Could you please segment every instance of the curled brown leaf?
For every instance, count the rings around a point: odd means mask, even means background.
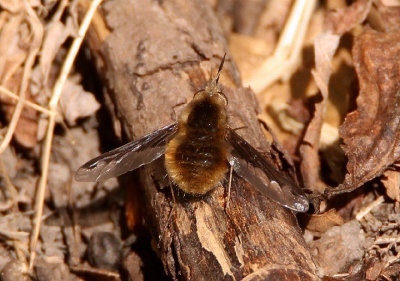
[[[318,151],[322,125],[324,117],[324,110],[326,101],[328,97],[328,85],[331,74],[332,73],[331,60],[337,48],[339,42],[340,36],[328,33],[324,33],[317,37],[314,44],[315,52],[315,62],[316,66],[312,73],[314,79],[321,92],[322,97],[322,101],[316,104],[313,118],[310,122],[306,130],[300,149],[300,153],[303,159],[300,166],[303,180],[306,187],[314,191],[318,190],[322,192],[323,187],[319,179],[319,175],[320,165]]]
[[[371,0],[360,0],[345,8],[336,10],[328,13],[325,25],[325,31],[317,37],[314,43],[315,57],[315,68],[312,72],[313,77],[321,93],[322,98],[320,102],[315,104],[314,114],[312,119],[308,125],[304,135],[303,142],[300,146],[299,150],[302,158],[301,167],[301,173],[304,184],[310,190],[322,192],[325,186],[320,179],[320,167],[319,150],[322,127],[325,119],[324,114],[329,93],[329,82],[333,71],[331,65],[332,59],[337,49],[340,38],[344,33],[350,30],[358,24],[364,21],[369,12],[371,5]]]
[[[352,51],[356,70],[359,81],[360,92],[357,101],[357,109],[347,115],[345,121],[340,128],[340,134],[344,142],[343,149],[348,159],[347,172],[344,182],[330,194],[352,191],[366,182],[382,174],[386,168],[393,164],[400,157],[400,33],[396,32],[383,33],[368,29],[355,38]]]
[[[320,214],[314,214],[310,215],[306,228],[311,231],[319,232],[323,233],[327,231],[330,227],[342,225],[344,224],[344,219],[337,213],[335,209],[330,209],[330,210],[324,213]]]

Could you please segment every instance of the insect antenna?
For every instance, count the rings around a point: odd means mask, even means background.
[[[220,76],[220,74],[221,74],[225,59],[226,55],[226,53],[225,53],[220,64],[215,80],[217,84],[218,84]]]

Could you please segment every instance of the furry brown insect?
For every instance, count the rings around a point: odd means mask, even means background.
[[[226,110],[227,100],[223,95],[218,84],[218,81],[223,62],[222,62],[216,78],[210,81],[204,89],[196,93],[193,99],[187,106],[182,113],[178,121],[178,131],[175,137],[166,145],[165,160],[165,166],[169,176],[178,187],[187,193],[198,195],[207,193],[221,182],[229,168],[227,160],[227,145],[225,139],[225,132],[227,125],[227,119]]]
[[[184,109],[177,122],[159,129],[137,140],[94,158],[79,168],[75,176],[77,181],[100,181],[123,174],[154,161],[165,154],[165,167],[170,178],[175,185],[185,192],[196,195],[201,195],[205,194],[214,188],[225,178],[230,165],[237,175],[241,177],[255,187],[257,191],[283,206],[299,212],[304,212],[308,210],[309,204],[308,200],[299,187],[291,180],[278,171],[271,162],[242,138],[227,125],[227,116],[226,112],[227,100],[219,85],[219,79],[224,62],[225,56],[222,60],[216,77],[208,82],[203,90],[196,93],[193,99]]]

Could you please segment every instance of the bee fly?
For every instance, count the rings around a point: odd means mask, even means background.
[[[118,176],[152,162],[165,154],[165,167],[170,178],[180,189],[187,193],[195,195],[201,195],[205,194],[217,186],[225,177],[230,165],[237,175],[241,177],[253,186],[259,192],[279,204],[298,212],[307,212],[309,205],[308,200],[298,186],[291,180],[278,171],[272,163],[227,125],[227,116],[226,112],[227,100],[219,85],[219,79],[224,62],[225,55],[219,67],[216,77],[208,82],[203,90],[198,91],[191,102],[184,109],[177,122],[161,128],[145,136],[99,156],[89,161],[79,168],[75,175],[76,181],[103,181],[109,178]]]

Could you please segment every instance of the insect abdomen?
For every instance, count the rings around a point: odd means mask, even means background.
[[[165,156],[165,162],[166,168],[171,179],[185,192],[193,194],[205,194],[216,186],[224,177],[228,169],[226,150],[223,139],[215,138],[211,140],[209,137],[202,138],[200,137],[190,138],[186,137],[178,136],[169,142]]]

